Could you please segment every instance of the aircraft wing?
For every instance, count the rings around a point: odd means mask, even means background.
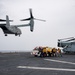
[[[23,24],[21,25],[12,25],[16,27],[20,27],[31,26],[28,24]]]

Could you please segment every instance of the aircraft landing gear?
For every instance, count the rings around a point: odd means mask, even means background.
[[[14,35],[17,36],[17,34]]]
[[[15,36],[19,35],[17,34],[16,32]]]
[[[19,36],[20,38],[20,35]]]
[[[17,36],[16,33],[15,36]]]
[[[7,36],[7,34],[4,35]]]

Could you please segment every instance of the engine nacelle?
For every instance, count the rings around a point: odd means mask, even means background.
[[[30,25],[29,23],[30,27],[30,31],[33,32],[34,28],[34,22],[32,18],[30,21]]]

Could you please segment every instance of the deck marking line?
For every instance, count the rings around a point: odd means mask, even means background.
[[[37,67],[25,66],[17,66],[17,68],[21,68],[24,69],[24,68],[28,69],[32,69],[43,70],[54,70],[59,71],[57,70],[62,71],[75,71],[75,69],[69,69],[57,68],[53,68],[41,67]]]
[[[63,61],[56,60],[48,59],[44,59],[44,60],[56,62],[65,63],[75,65],[75,63],[71,62]]]

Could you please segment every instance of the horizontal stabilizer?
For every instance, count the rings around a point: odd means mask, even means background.
[[[6,22],[6,20],[2,19],[0,19],[0,22]],[[11,22],[14,20],[9,20]]]
[[[7,20],[1,19],[0,18],[0,22],[3,22]]]

